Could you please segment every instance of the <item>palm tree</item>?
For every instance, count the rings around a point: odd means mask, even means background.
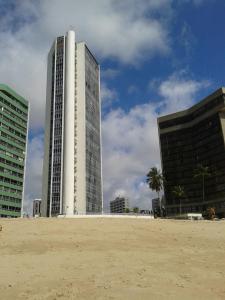
[[[159,171],[156,167],[152,167],[146,176],[147,176],[146,182],[148,183],[150,189],[157,192],[159,201],[160,203],[160,214],[161,212],[161,203],[159,194],[161,189],[163,188],[163,176],[160,170]]]
[[[181,214],[181,197],[182,199],[185,195],[185,192],[183,187],[179,185],[175,186],[174,187],[174,188],[172,192],[176,198],[180,200],[180,216]]]
[[[209,172],[209,168],[208,166],[204,166],[201,164],[199,164],[195,170],[194,173],[194,178],[201,178],[202,180],[202,198],[204,203],[205,197],[205,178],[210,177],[211,175],[210,170]]]

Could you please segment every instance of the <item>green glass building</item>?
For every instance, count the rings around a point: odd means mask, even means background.
[[[20,217],[23,209],[24,182],[25,172],[25,164],[26,150],[28,131],[28,118],[29,108],[28,101],[26,100],[6,85],[0,84],[0,217]]]

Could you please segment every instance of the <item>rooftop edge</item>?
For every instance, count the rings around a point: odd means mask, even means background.
[[[225,87],[221,87],[208,96],[204,98],[197,103],[190,107],[184,110],[173,113],[158,117],[157,119],[158,123],[159,123],[173,119],[180,117],[185,116],[193,112],[199,108],[200,107],[211,101],[213,99],[221,95],[225,94]]]
[[[16,92],[14,91],[16,90],[14,90],[7,85],[5,84],[1,84],[0,82],[0,93],[1,91],[5,91],[7,92],[17,99],[19,100],[24,104],[28,106],[29,104],[28,100],[27,100]]]

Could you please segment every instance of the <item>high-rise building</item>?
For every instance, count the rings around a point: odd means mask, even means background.
[[[161,152],[162,169],[165,178],[164,187],[166,206],[167,213],[171,215],[179,213],[181,199],[181,207],[182,213],[191,212],[204,212],[210,207],[214,207],[218,216],[225,216],[225,89],[221,88],[197,104],[186,110],[158,118],[158,123]],[[198,166],[208,167],[210,176],[202,176],[197,178],[194,175]],[[185,196],[178,200],[173,193],[174,187],[179,185],[184,188]]]
[[[25,175],[25,164],[28,130],[28,120],[29,108],[27,100],[26,100],[6,85],[0,84],[0,217],[20,217],[23,210],[24,181]]]
[[[33,201],[33,217],[38,216],[40,216],[41,212],[41,199],[36,199],[34,200]]]
[[[101,120],[100,103],[100,68],[98,63],[84,42],[75,42],[75,31],[69,31],[65,36],[61,36],[56,39],[52,46],[48,56],[47,87],[45,137],[45,151],[43,171],[42,216],[56,216],[60,214],[67,215],[102,212],[102,192],[101,159],[101,133],[100,124]]]
[[[115,197],[117,198],[111,201],[110,202],[110,212],[113,213],[124,213],[126,212],[126,208],[129,208],[129,204],[128,199],[127,199],[124,197]]]

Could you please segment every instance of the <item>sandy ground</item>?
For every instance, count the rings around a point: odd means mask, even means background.
[[[3,229],[0,233],[0,299],[30,299],[34,300],[41,299],[123,299],[225,299],[225,221],[183,221],[161,220],[126,219],[20,219],[8,220],[0,219]]]

